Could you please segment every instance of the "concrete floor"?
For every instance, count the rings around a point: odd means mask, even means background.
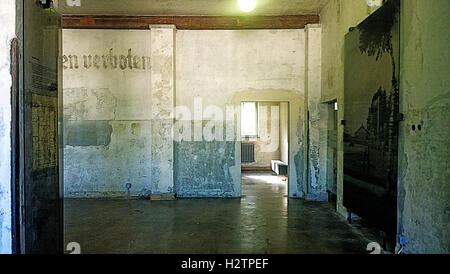
[[[82,253],[168,253],[187,254],[234,253],[283,254],[287,253],[302,254],[367,253],[366,248],[370,236],[362,230],[346,223],[345,219],[336,214],[331,204],[305,201],[300,199],[287,199],[286,194],[286,182],[268,173],[243,173],[243,199],[186,199],[171,201],[155,201],[132,199],[103,200],[99,199],[65,199],[65,242],[80,242]]]

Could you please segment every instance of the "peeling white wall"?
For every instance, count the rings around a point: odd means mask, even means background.
[[[145,61],[145,70],[142,57],[150,57],[150,28],[148,31],[126,30],[63,30],[63,55],[66,56],[63,73],[64,97],[64,178],[65,197],[110,197],[127,195],[126,183],[131,183],[130,195],[135,196],[141,195],[146,196],[151,193],[151,114],[152,106],[149,62]],[[112,49],[113,58],[107,59],[105,65],[103,57],[110,54]],[[84,65],[86,55],[86,65],[91,64],[88,56],[92,56],[92,66],[87,69]],[[78,68],[75,67],[74,55],[78,56]],[[131,58],[128,58],[128,52],[131,48]]]
[[[228,102],[234,93],[244,90],[272,90],[281,89],[289,91],[304,92],[304,63],[305,55],[304,30],[178,30],[177,35],[177,105],[183,105],[193,108],[193,97],[202,97],[204,106],[215,105],[222,107]]]
[[[290,164],[290,197],[306,197],[306,166],[305,157],[306,139],[305,132],[306,108],[316,106],[318,100],[305,101],[305,88],[309,89],[314,98],[320,98],[320,61],[320,25],[308,27],[309,39],[306,45],[305,30],[231,30],[197,31],[190,30],[176,31],[176,38],[172,42],[176,47],[176,58],[160,58],[161,50],[151,48],[155,44],[164,45],[169,40],[148,36],[149,31],[96,30],[64,30],[64,78],[65,196],[72,197],[122,196],[126,193],[125,184],[132,183],[131,195],[149,194],[160,179],[158,170],[151,168],[152,161],[161,162],[161,166],[169,166],[174,162],[175,192],[191,196],[240,196],[240,141],[236,137],[232,142],[206,143],[175,143],[173,160],[169,155],[160,161],[158,147],[151,136],[161,130],[150,116],[150,109],[160,109],[163,113],[168,114],[171,95],[165,94],[166,90],[173,90],[170,83],[175,80],[175,106],[187,106],[193,116],[195,98],[201,100],[201,111],[211,107],[217,107],[225,112],[227,106],[234,106],[239,110],[240,102],[247,100],[289,103],[289,152],[284,150],[284,156]],[[130,47],[136,56],[151,56],[152,70],[146,72],[128,68],[112,70],[103,66],[103,59],[113,48],[114,54],[127,56],[127,51]],[[94,58],[94,67],[84,69],[84,56]],[[234,135],[239,132],[239,113],[234,114]],[[306,69],[306,46],[311,47],[309,59],[312,66]],[[78,56],[78,68],[73,67],[74,55]],[[199,118],[201,123],[205,124],[209,118]],[[175,70],[169,65],[175,59]],[[306,72],[310,80],[306,86]],[[190,116],[190,123],[198,119]],[[203,159],[215,155],[213,160]],[[170,182],[170,176],[162,177]],[[175,79],[164,78],[166,74]]]
[[[401,10],[401,53],[400,81],[401,111],[405,116],[405,121],[401,124],[399,160],[399,195],[398,210],[400,235],[405,236],[407,243],[405,247],[405,252],[412,253],[441,253],[448,254],[450,250],[450,115],[450,70],[449,66],[450,22],[450,2],[446,0],[403,0]],[[412,125],[423,127],[421,131],[412,131]]]
[[[239,107],[241,101],[266,101],[273,102],[286,101],[290,103],[290,125],[291,131],[290,142],[290,187],[289,196],[294,197],[304,196],[303,190],[304,164],[304,142],[305,138],[303,128],[304,122],[305,54],[305,30],[221,30],[207,31],[185,30],[177,32],[177,77],[176,104],[186,106],[190,109],[194,110],[194,98],[201,98],[204,107],[213,105],[225,110],[227,105]],[[234,156],[235,165],[233,168],[235,191],[240,187],[240,143],[236,142]],[[193,162],[189,169],[205,168]],[[238,124],[235,132],[241,132]],[[230,156],[224,154],[224,160]],[[238,116],[235,121],[240,121]]]
[[[151,155],[152,177],[152,193],[174,195],[174,172],[173,168],[174,158],[173,130],[174,120],[172,116],[175,103],[175,73],[176,67],[175,58],[176,36],[176,30],[174,25],[151,25],[151,66],[150,75],[151,81],[152,137]]]
[[[10,58],[11,50],[11,41],[15,36],[16,8],[14,0],[5,0],[0,2],[0,254],[7,254],[11,253],[11,172],[11,164],[10,160],[11,156],[11,105],[10,101],[11,85],[12,84],[10,70],[11,62]]]

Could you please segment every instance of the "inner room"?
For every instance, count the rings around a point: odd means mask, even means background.
[[[247,191],[255,187],[268,188],[283,195],[287,196],[288,188],[289,138],[289,130],[288,126],[289,120],[289,102],[260,102],[241,102],[241,151],[243,195],[247,195]]]

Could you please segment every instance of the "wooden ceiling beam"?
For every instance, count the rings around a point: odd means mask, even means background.
[[[228,30],[251,29],[302,29],[309,24],[316,24],[320,22],[320,17],[317,15],[298,15],[276,16],[125,16],[103,15],[64,15],[62,25],[66,29],[148,29],[149,25],[166,24],[171,24],[176,25],[177,29],[184,30]]]

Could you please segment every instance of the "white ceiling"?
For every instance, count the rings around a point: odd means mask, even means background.
[[[71,0],[59,0],[59,5],[58,10],[63,14],[91,14],[114,15],[202,15],[233,16],[246,15],[247,13],[240,11],[236,0],[81,0],[81,7],[71,7],[66,4]],[[248,15],[290,15],[313,14],[319,14],[320,10],[329,0],[257,0],[257,7]]]

